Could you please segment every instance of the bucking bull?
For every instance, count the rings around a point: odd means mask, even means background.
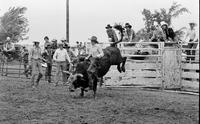
[[[86,88],[89,86],[89,82],[90,80],[93,85],[93,89],[94,95],[95,98],[96,94],[98,78],[103,79],[103,77],[109,70],[112,64],[113,65],[117,65],[117,69],[121,74],[121,72],[125,72],[125,63],[127,58],[122,56],[120,51],[119,48],[115,47],[117,43],[121,42],[123,38],[123,32],[122,34],[123,29],[121,25],[117,25],[113,28],[115,28],[120,31],[121,35],[121,37],[119,41],[114,43],[110,46],[103,49],[104,55],[102,58],[96,59],[94,63],[91,66],[91,68],[89,72],[88,73],[88,68],[90,64],[90,61],[82,59],[83,60],[78,61],[74,70],[68,79],[69,85],[70,83],[69,90],[72,92],[76,90],[74,89],[81,88],[81,92],[80,96],[82,96],[83,98],[85,89]]]

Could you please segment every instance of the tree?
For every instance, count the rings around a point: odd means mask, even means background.
[[[169,26],[171,25],[172,21],[173,18],[177,18],[178,17],[184,13],[189,13],[189,10],[176,2],[174,2],[171,7],[167,11],[165,8],[161,8],[160,11],[155,10],[153,13],[149,10],[147,9],[143,9],[142,14],[143,15],[144,15],[143,21],[144,19],[145,23],[145,27],[147,30],[147,32],[150,32],[151,26],[153,25],[154,21],[158,22],[159,25],[161,21],[165,21]]]
[[[28,27],[28,21],[26,17],[24,17],[24,13],[26,12],[27,8],[25,7],[11,7],[13,8],[9,8],[8,12],[7,12],[1,17],[0,18],[0,42],[4,42],[6,38],[6,37],[10,37],[13,41],[18,42],[20,40],[27,39],[26,35],[29,30]]]

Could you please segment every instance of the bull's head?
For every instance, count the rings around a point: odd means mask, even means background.
[[[95,74],[97,74],[99,66],[99,59],[96,58],[96,59],[92,61],[88,69],[88,73],[89,72],[93,74],[97,73]]]
[[[81,87],[81,84],[83,80],[84,82],[84,78],[82,74],[71,74],[68,79],[68,83],[71,85],[69,85],[69,89],[72,93],[76,88]]]

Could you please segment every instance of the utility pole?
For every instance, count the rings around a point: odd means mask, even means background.
[[[69,0],[66,0],[66,42],[70,43],[69,42]]]

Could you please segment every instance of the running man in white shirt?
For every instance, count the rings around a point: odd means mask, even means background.
[[[53,60],[56,62],[57,68],[55,78],[55,86],[57,86],[59,81],[59,75],[61,71],[62,73],[62,78],[64,84],[67,80],[66,77],[67,77],[65,73],[64,72],[66,69],[66,61],[68,61],[71,65],[71,61],[66,49],[63,48],[63,43],[58,43],[58,47],[59,47],[55,52],[53,56]]]

